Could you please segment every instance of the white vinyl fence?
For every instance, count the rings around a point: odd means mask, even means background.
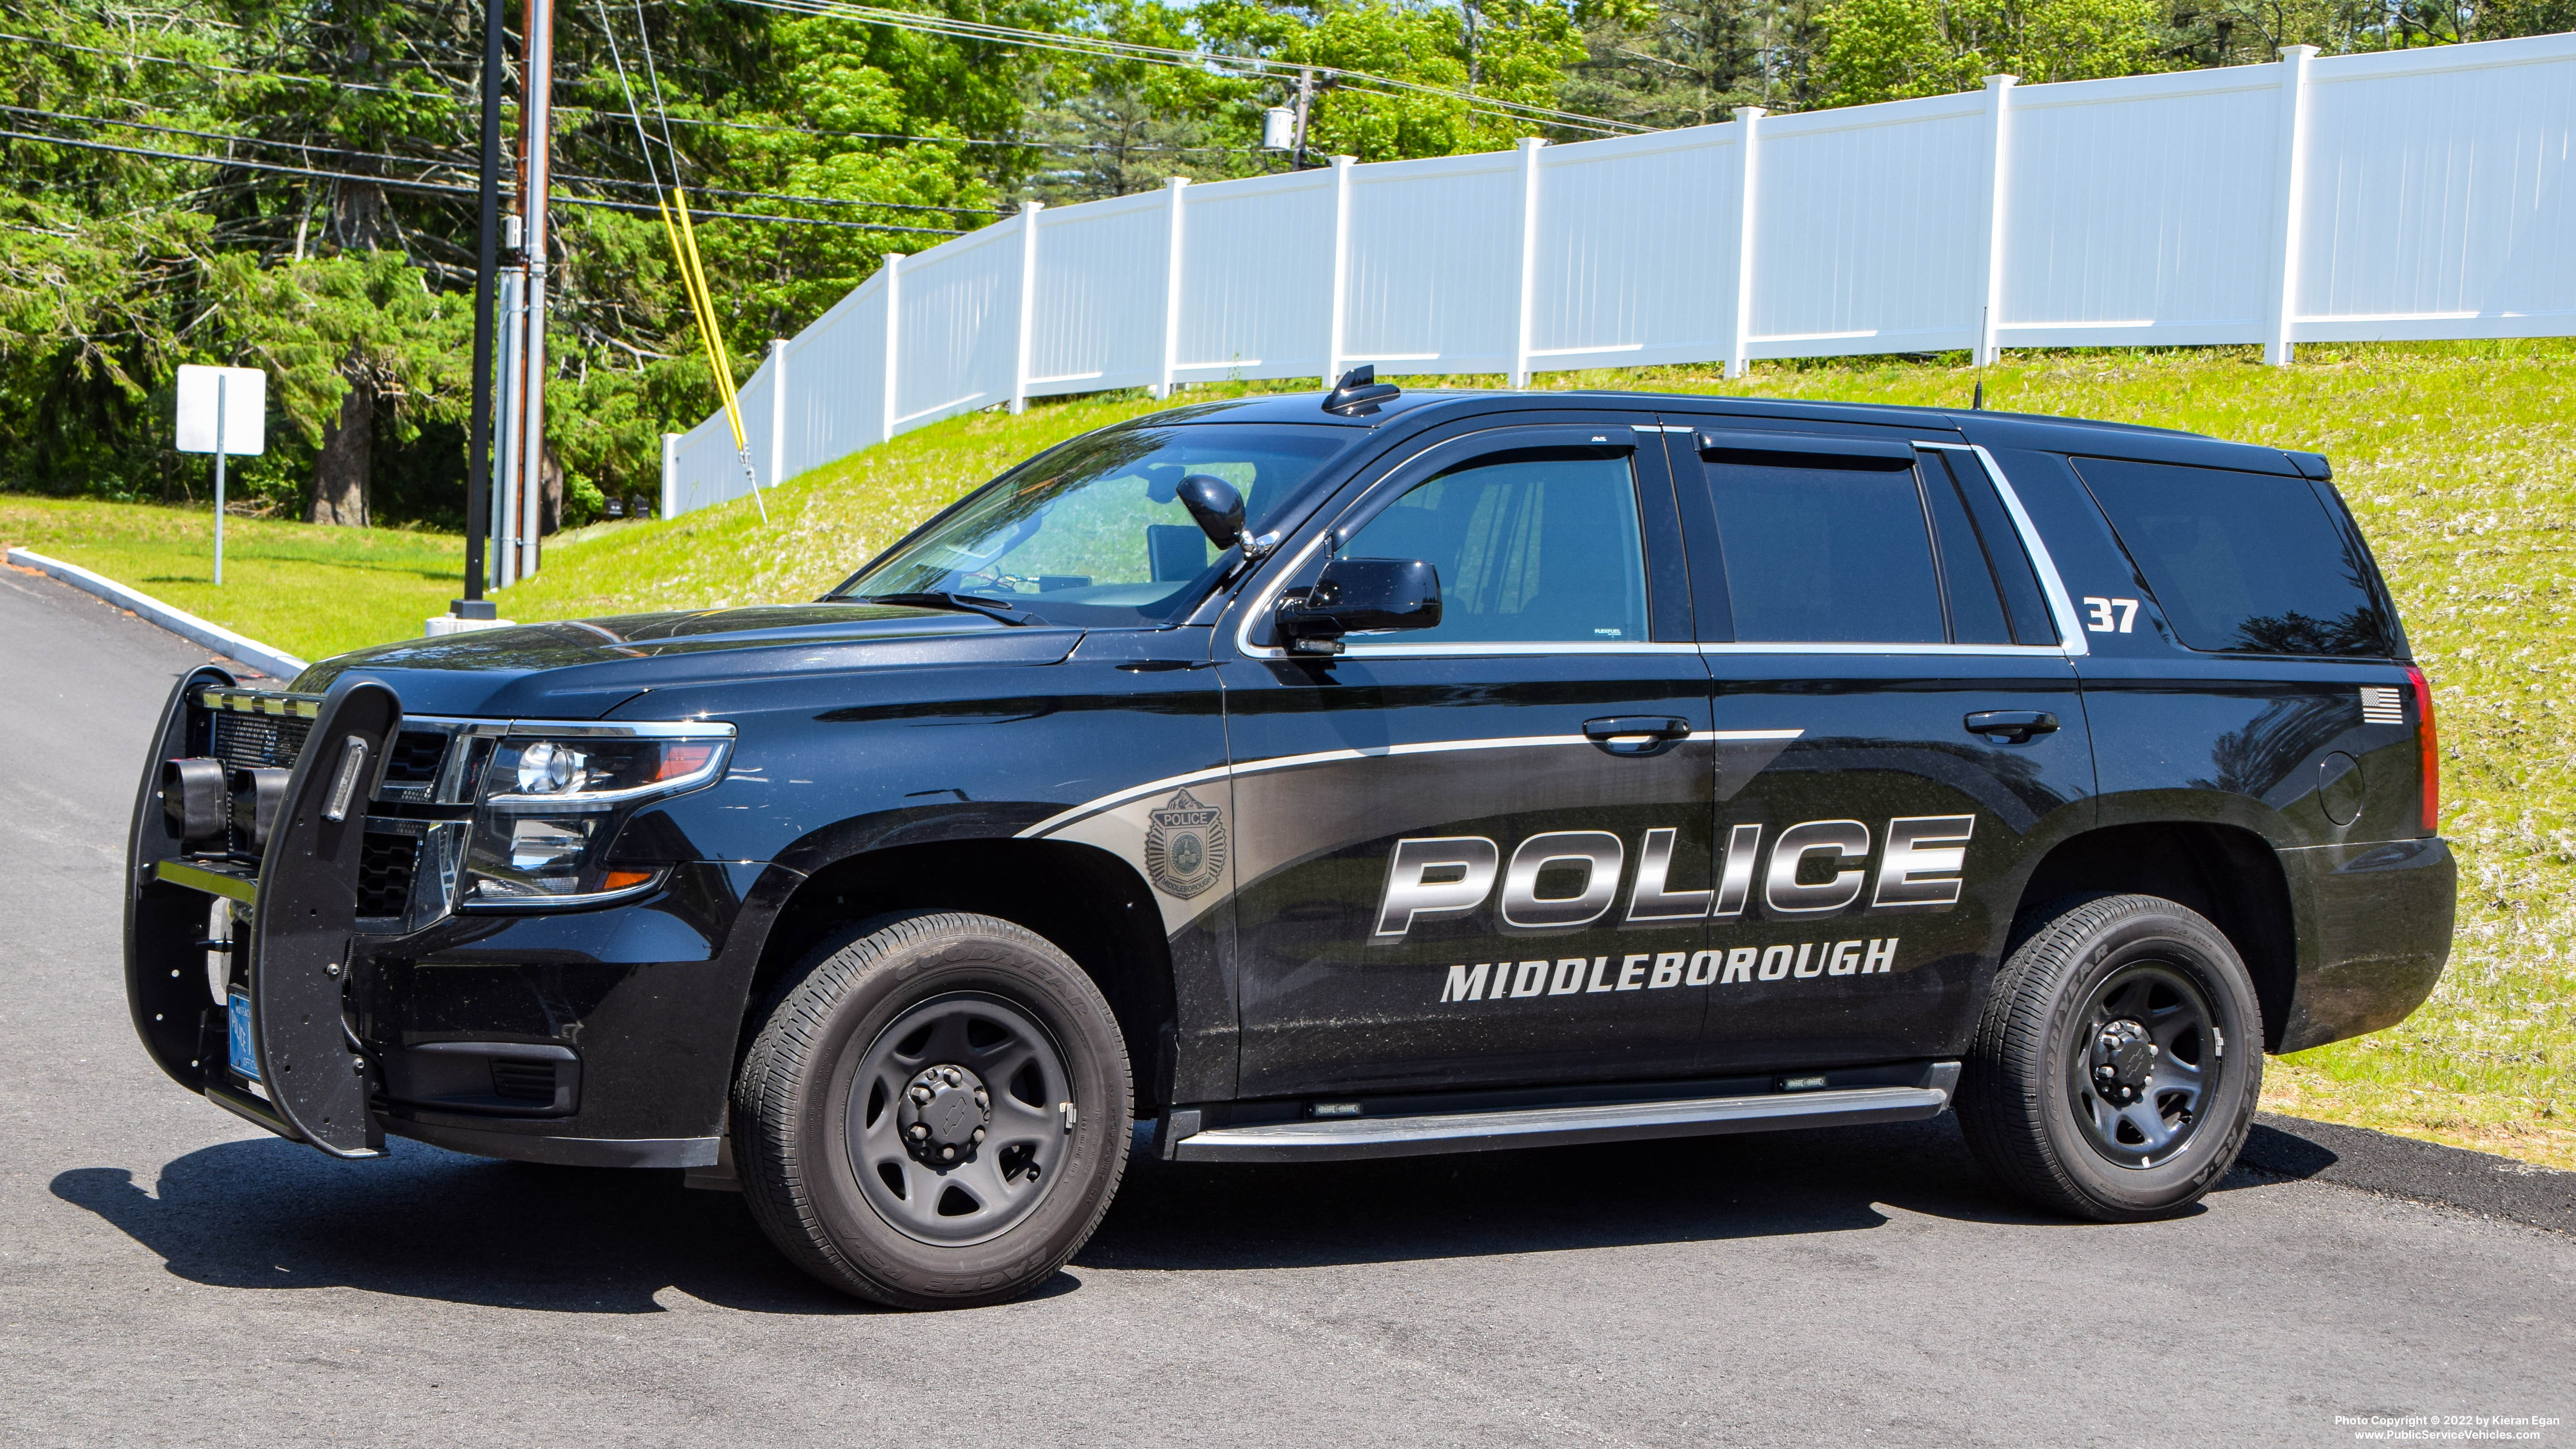
[[[887,265],[794,340],[778,343],[740,395],[754,465],[764,486],[938,419],[1027,397],[1236,378],[1332,377],[1363,362],[1395,374],[1502,373],[1521,386],[1537,371],[1669,363],[1969,349],[1983,361],[2004,347],[2262,343],[2277,364],[2300,342],[2576,334],[2576,34],[2326,59],[2295,46],[2277,64],[2027,87],[1996,76],[1983,92],[1778,117],[1745,108],[1731,124],[1497,153],[1319,169],[1031,211]],[[740,497],[748,488],[721,415],[665,442],[665,516]]]

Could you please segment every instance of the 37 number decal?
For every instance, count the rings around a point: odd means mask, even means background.
[[[2085,596],[2082,601],[2088,612],[2087,629],[2091,632],[2131,634],[2139,604],[2137,599],[2094,596]]]

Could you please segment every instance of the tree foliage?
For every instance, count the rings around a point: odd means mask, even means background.
[[[1650,128],[1716,123],[1744,104],[1794,110],[1968,90],[2000,71],[2034,82],[2267,60],[2293,42],[2341,53],[2576,28],[2576,0],[893,0],[937,16],[1160,47],[1197,58],[1105,57],[714,0],[556,0],[557,108],[546,429],[578,522],[605,498],[653,491],[663,434],[706,416],[716,393],[651,197],[676,172],[696,207],[783,220],[706,219],[699,230],[724,348],[737,379],[898,252],[918,252],[1035,199],[1058,203],[1286,169],[1293,158],[1260,148],[1264,109],[1295,104],[1307,73],[1306,162],[1344,153],[1370,161],[1503,149],[1525,134],[1580,140],[1598,128],[1514,109],[1535,106]],[[270,454],[235,470],[245,493],[281,511],[351,520],[461,523],[475,231],[472,197],[483,11],[473,0],[125,0],[19,0],[0,59],[0,212],[0,487],[129,498],[196,496],[209,465],[171,449],[172,376],[184,361],[263,365],[273,376]]]

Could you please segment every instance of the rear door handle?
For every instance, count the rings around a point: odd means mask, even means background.
[[[1981,711],[1967,714],[1964,720],[1965,727],[1969,732],[2002,737],[2014,743],[2023,743],[2035,736],[2056,731],[2060,726],[2055,714],[2041,711]]]
[[[1593,743],[1614,749],[1644,749],[1687,738],[1693,731],[1688,719],[1666,716],[1622,716],[1595,719],[1584,722],[1583,733]]]

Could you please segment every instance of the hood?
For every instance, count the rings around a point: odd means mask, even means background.
[[[297,677],[295,690],[319,694],[345,673],[380,680],[395,690],[407,714],[594,720],[641,694],[663,688],[783,675],[965,664],[1018,665],[1058,663],[1084,632],[1076,628],[1006,624],[977,615],[913,607],[852,603],[822,603],[643,614],[485,630],[370,647],[313,664]]]

